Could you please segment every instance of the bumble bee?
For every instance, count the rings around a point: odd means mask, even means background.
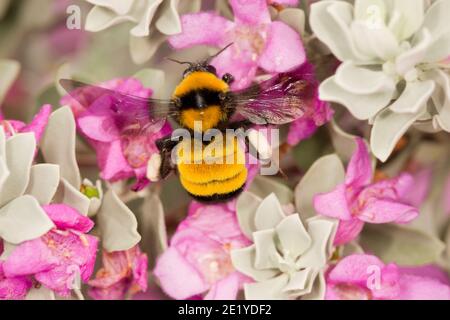
[[[219,78],[214,66],[210,64],[211,59],[228,48],[227,46],[215,55],[197,63],[185,62],[169,59],[175,62],[188,65],[179,84],[175,88],[171,99],[167,100],[144,98],[128,95],[115,91],[66,79],[60,80],[61,84],[71,96],[86,108],[97,108],[99,104],[93,103],[99,99],[108,99],[115,123],[122,136],[146,136],[160,130],[167,119],[171,118],[181,127],[194,133],[194,138],[174,141],[172,134],[155,142],[159,152],[148,157],[147,177],[151,182],[166,178],[172,171],[177,171],[182,185],[189,194],[197,200],[205,202],[216,202],[230,199],[238,195],[244,187],[247,179],[247,170],[245,163],[225,161],[214,163],[207,163],[202,158],[200,162],[184,161],[174,164],[171,158],[171,154],[175,147],[185,144],[191,144],[195,142],[195,133],[201,133],[211,129],[216,129],[222,132],[228,129],[249,129],[248,141],[257,149],[261,160],[271,158],[271,148],[264,136],[252,129],[252,125],[281,125],[295,120],[303,115],[306,96],[310,93],[306,90],[309,84],[300,67],[290,72],[282,73],[245,89],[234,91],[230,89],[234,77],[228,73]],[[235,139],[216,147],[221,151],[214,156],[223,160],[230,157],[234,159],[241,158],[245,151]],[[213,139],[209,142],[202,141],[203,148],[219,142]],[[178,155],[185,159],[195,157],[195,151],[190,154]],[[194,125],[201,122],[200,130]]]

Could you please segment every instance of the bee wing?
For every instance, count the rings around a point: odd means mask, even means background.
[[[312,86],[310,81],[312,74],[304,74],[304,68],[301,67],[293,71],[279,74],[267,80],[243,90],[233,92],[233,100],[236,111],[255,124],[261,125],[266,124],[270,124],[279,125],[291,122],[301,117],[304,113],[307,100],[311,98],[312,90],[310,90]]]
[[[84,108],[91,111],[95,111],[108,106],[108,113],[112,118],[117,128],[122,135],[141,135],[159,131],[163,126],[168,117],[177,115],[178,112],[171,100],[163,100],[139,97],[122,93],[97,86],[85,84],[81,82],[65,79],[61,79],[60,83],[70,96],[80,104]]]

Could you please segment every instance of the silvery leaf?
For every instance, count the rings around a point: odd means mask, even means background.
[[[30,179],[25,193],[33,196],[41,205],[45,205],[50,203],[52,199],[55,194],[58,187],[60,178],[59,173],[59,166],[51,164],[38,164],[31,167],[30,175]]]

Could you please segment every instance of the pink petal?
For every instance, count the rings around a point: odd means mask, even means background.
[[[414,267],[401,267],[400,270],[402,274],[412,275],[422,277],[431,278],[429,279],[434,279],[444,284],[449,285],[450,285],[450,280],[449,276],[445,271],[438,267],[433,265],[424,265],[426,266]]]
[[[240,277],[236,271],[228,276],[221,280],[217,282],[212,286],[210,290],[204,298],[204,300],[235,300],[239,290],[240,284]]]
[[[211,63],[217,70],[217,74],[221,77],[226,73],[230,73],[235,79],[231,87],[235,90],[246,88],[251,84],[254,79],[258,67],[256,62],[251,57],[252,52],[245,51],[241,51],[237,44],[233,44],[232,46],[213,59]]]
[[[237,23],[252,25],[257,25],[267,23],[271,21],[269,12],[267,4],[267,0],[254,0],[250,1],[246,0],[230,0],[229,2],[233,10],[234,16]]]
[[[301,38],[297,32],[283,22],[276,21],[271,23],[265,48],[259,60],[259,66],[269,72],[283,72],[288,71],[302,64],[306,61],[306,55]]]
[[[291,123],[288,134],[287,141],[288,145],[294,146],[300,142],[311,137],[315,133],[317,129],[317,125],[315,124],[314,120],[309,118],[302,117],[292,123]]]
[[[52,109],[51,105],[47,104],[43,106],[42,106],[38,114],[36,114],[36,115],[31,122],[20,130],[22,132],[31,132],[35,133],[36,141],[39,142],[45,130],[46,125],[47,125],[49,117],[52,111]]]
[[[110,181],[115,181],[121,179],[125,179],[133,176],[133,171],[123,155],[122,148],[120,140],[117,140],[110,143],[96,143],[95,146],[97,153],[98,161],[101,171],[100,175],[102,179]]]
[[[366,145],[363,139],[360,138],[356,138],[355,141],[357,145],[356,149],[347,167],[346,178],[346,184],[351,185],[355,188],[365,186],[371,182],[373,173],[372,168],[370,156]]]
[[[402,275],[400,278],[400,286],[401,290],[398,299],[401,300],[450,300],[450,287],[437,280],[430,278],[411,275]]]
[[[410,190],[403,196],[403,200],[415,207],[420,207],[424,201],[428,194],[430,190],[432,178],[432,173],[433,173],[431,168],[425,168],[413,175],[414,181]]]
[[[153,273],[160,283],[163,290],[170,296],[176,299],[185,299],[204,292],[208,290],[209,286],[194,267],[174,248],[168,248],[161,256],[158,260]]]
[[[349,210],[347,201],[346,196],[346,188],[345,184],[340,184],[332,191],[328,193],[319,194],[315,195],[313,201],[314,207],[319,214],[333,218],[344,220],[349,220],[353,218]]]
[[[94,224],[92,220],[85,216],[81,215],[78,211],[67,205],[61,204],[52,204],[43,206],[43,208],[47,214],[54,223],[58,228],[64,230],[69,229],[73,229],[85,233],[89,232],[93,228]]]
[[[44,242],[40,238],[23,242],[17,247],[16,247],[6,260],[3,265],[4,272],[7,277],[11,277],[29,275],[44,271],[56,266],[59,262],[57,258],[52,253],[52,252]]]
[[[181,16],[182,32],[179,34],[170,36],[168,41],[174,48],[179,49],[190,47],[196,45],[207,45],[219,47],[223,45],[225,32],[233,26],[232,22],[212,12],[202,12],[200,13],[188,14]]]
[[[276,4],[292,6],[297,6],[299,1],[300,0],[269,0],[268,3],[272,4]]]
[[[361,232],[364,226],[364,222],[358,219],[352,219],[346,221],[344,220],[340,220],[334,241],[334,243],[336,246],[345,244],[357,238],[357,237]]]
[[[368,202],[361,211],[358,215],[359,219],[366,222],[379,224],[384,223],[394,222],[399,223],[407,223],[415,219],[419,214],[418,209],[409,205],[393,201],[394,200],[382,200],[384,199],[377,200],[373,200]]]
[[[368,277],[371,273],[370,272],[371,268],[377,267],[381,270],[384,266],[383,262],[375,256],[363,254],[353,254],[355,255],[348,256],[344,258],[332,269],[328,275],[328,281],[332,283],[338,283],[357,284],[362,286],[366,286]]]

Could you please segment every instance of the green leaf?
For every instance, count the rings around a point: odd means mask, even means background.
[[[420,231],[403,226],[390,224],[376,225],[370,225],[366,224],[360,239],[360,245],[364,248],[365,252],[369,252],[374,254],[387,263],[394,262],[400,265],[408,266],[412,266],[428,264],[436,262],[445,248],[445,244],[437,238]]]

